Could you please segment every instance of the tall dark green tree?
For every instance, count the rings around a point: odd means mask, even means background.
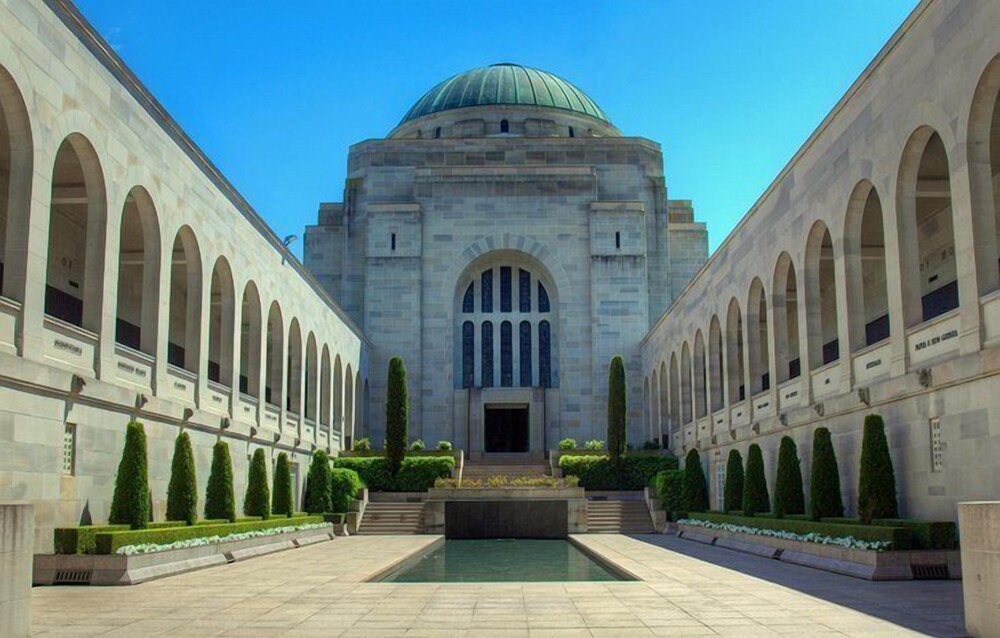
[[[315,450],[308,475],[307,492],[307,511],[312,514],[320,514],[332,511],[331,496],[331,474],[329,457],[324,450]]]
[[[127,424],[125,442],[116,478],[109,520],[113,524],[128,524],[133,529],[141,529],[146,527],[150,519],[150,494],[148,478],[148,464],[145,432],[142,423],[133,420]]]
[[[761,449],[758,444],[751,444],[749,448],[744,479],[744,488],[742,506],[744,516],[752,516],[757,513],[769,511],[770,501]]]
[[[205,512],[206,519],[236,521],[236,514],[232,464],[228,444],[220,440],[214,445],[212,463],[206,491]]]
[[[738,450],[732,449],[728,454],[726,477],[724,492],[724,511],[731,511],[740,510],[742,507],[744,476],[743,461],[742,456]]]
[[[294,501],[290,462],[287,453],[280,452],[277,457],[273,479],[272,502],[271,512],[277,516],[292,516],[294,509]]]
[[[821,427],[814,432],[813,441],[810,489],[810,515],[815,520],[827,517],[843,517],[844,513],[838,464],[830,433],[827,428]]]
[[[405,365],[401,357],[392,357],[389,363],[386,404],[386,453],[393,476],[397,473],[405,456],[408,438],[408,399],[407,376]]]
[[[621,460],[627,446],[626,433],[627,404],[626,399],[626,383],[624,363],[623,358],[619,355],[615,355],[610,362],[609,375],[607,441],[610,461],[617,473],[621,467]]]
[[[780,445],[772,513],[779,517],[790,515],[805,514],[805,507],[803,485],[800,462],[797,451],[797,446],[792,438],[784,435],[781,440]]]
[[[875,519],[898,518],[898,506],[894,471],[883,420],[881,416],[873,414],[865,417],[860,466],[858,514],[865,523]]]
[[[176,439],[167,498],[166,519],[170,521],[185,521],[189,525],[193,525],[197,519],[197,485],[195,463],[190,438],[187,432],[181,432]]]
[[[270,492],[267,480],[267,465],[266,454],[263,448],[258,448],[253,454],[248,473],[248,482],[243,505],[243,511],[246,516],[259,516],[266,520],[270,515]]]
[[[688,452],[685,461],[684,488],[684,506],[688,512],[706,512],[709,508],[709,499],[707,485],[698,450],[694,448]]]

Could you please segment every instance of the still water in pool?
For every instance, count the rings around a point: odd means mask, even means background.
[[[507,539],[483,540],[447,540],[419,558],[408,562],[385,577],[383,581],[400,582],[538,582],[577,581],[614,581],[619,579],[568,541],[561,540]]]

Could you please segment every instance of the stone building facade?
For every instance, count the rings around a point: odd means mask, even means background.
[[[808,489],[812,435],[818,427],[829,427],[838,454],[846,504],[855,505],[863,418],[872,412],[884,416],[892,450],[902,515],[954,520],[958,501],[995,500],[1000,494],[1000,216],[1000,3],[985,1],[953,2],[923,1],[917,7],[642,342],[645,421],[651,429],[668,435],[675,450],[700,449],[717,507],[721,506],[728,451],[760,443],[772,483],[780,439],[788,434],[797,442]]]
[[[608,364],[615,353],[625,356],[630,393],[629,429],[633,442],[658,436],[642,428],[640,340],[708,256],[705,226],[694,221],[691,202],[668,199],[660,145],[646,139],[623,136],[593,101],[568,82],[543,71],[506,63],[464,72],[429,90],[385,139],[363,141],[350,148],[344,203],[321,204],[318,223],[305,231],[305,264],[375,343],[371,370],[385,372],[390,356],[403,356],[410,377],[411,436],[431,444],[447,439],[476,456],[483,453],[529,453],[539,458],[563,437],[605,439]],[[385,373],[371,375],[372,406],[384,404]],[[384,435],[384,415],[374,409],[367,432],[377,443]]]

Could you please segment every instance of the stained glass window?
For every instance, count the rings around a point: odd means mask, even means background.
[[[480,312],[485,313],[493,312],[493,270],[485,270],[481,276],[481,301]]]
[[[501,387],[512,387],[513,381],[512,324],[505,320],[501,325]]]
[[[531,278],[529,272],[519,268],[519,310],[524,313],[531,312],[531,306],[530,283]]]
[[[481,381],[481,387],[493,387],[493,324],[489,320],[482,323],[481,348],[482,354]]]
[[[512,271],[511,267],[500,267],[500,312],[512,312]]]
[[[550,307],[549,298],[546,290],[542,283],[538,281],[538,311],[541,313],[545,313],[550,312]]]
[[[549,322],[544,320],[539,323],[539,386],[546,388],[552,387],[551,360],[550,326]]]
[[[464,295],[462,307],[462,313],[474,313],[474,283],[470,283]]]
[[[463,323],[462,334],[462,388],[471,388],[474,384],[474,358],[475,354],[474,329],[473,322],[467,321]]]
[[[532,351],[531,326],[528,321],[521,321],[519,329],[520,367],[520,387],[530,387],[532,376]]]

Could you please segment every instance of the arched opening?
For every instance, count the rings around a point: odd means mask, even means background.
[[[344,439],[343,422],[344,393],[343,382],[343,375],[341,359],[338,353],[334,359],[333,382],[333,427],[338,432],[341,437],[342,445],[346,445],[346,440]]]
[[[931,129],[923,126],[913,134],[906,148],[901,164],[899,210],[900,239],[899,246],[902,257],[903,277],[910,285],[903,285],[905,320],[908,327],[930,320],[957,308],[959,304],[959,292],[955,251],[954,226],[951,201],[949,160],[941,137]]]
[[[208,370],[209,380],[228,387],[232,385],[235,302],[235,293],[231,269],[227,260],[219,256],[213,269],[210,296],[209,337],[209,353]]]
[[[268,314],[266,339],[265,386],[265,403],[281,408],[283,397],[283,383],[284,331],[282,314],[278,304],[275,300],[270,306]]]
[[[345,376],[344,409],[344,432],[345,440],[354,440],[354,434],[355,430],[354,423],[354,380],[352,368],[349,363],[346,368]]]
[[[363,402],[362,417],[363,427],[358,431],[363,434],[367,433],[370,426],[371,406],[371,402],[369,381],[366,377],[363,381]]]
[[[723,345],[721,328],[718,316],[713,315],[710,323],[709,338],[709,364],[710,386],[710,405],[712,413],[724,409],[723,364]]]
[[[680,372],[676,352],[671,353],[670,368],[670,430],[671,434],[679,429],[681,422],[680,376]]]
[[[509,121],[506,119],[502,119],[500,125],[500,132],[503,134],[509,133]]]
[[[355,394],[353,407],[354,417],[354,424],[352,428],[352,437],[358,432],[363,432],[365,427],[364,418],[366,414],[363,392],[364,388],[359,370],[355,375],[354,390]]]
[[[288,343],[286,386],[286,412],[296,416],[300,415],[302,410],[303,356],[303,349],[301,331],[297,318],[293,318],[290,323]]]
[[[774,307],[774,325],[776,370],[779,384],[799,377],[801,370],[799,348],[799,320],[797,283],[794,265],[788,253],[784,252],[778,258],[775,270],[772,295]]]
[[[168,342],[168,364],[197,373],[200,355],[202,270],[200,252],[197,241],[191,228],[185,225],[176,234],[172,249],[171,260]]]
[[[0,295],[20,301],[24,298],[25,273],[27,258],[27,241],[30,211],[31,185],[33,166],[33,146],[27,110],[23,99],[12,77],[0,66]]]
[[[305,388],[305,405],[304,409],[305,419],[313,423],[317,422],[318,395],[317,391],[318,387],[318,353],[316,341],[314,334],[310,333],[307,339],[306,351]]]
[[[729,395],[729,401],[730,405],[743,401],[746,397],[744,358],[743,329],[742,316],[738,301],[734,298],[730,302],[727,320],[726,340],[727,344],[727,368]]]
[[[694,371],[694,402],[695,418],[700,419],[706,416],[708,412],[707,389],[707,373],[705,357],[705,345],[702,331],[698,330],[695,337],[693,369]]]
[[[655,367],[649,380],[650,385],[649,390],[649,411],[650,419],[647,425],[647,430],[651,439],[657,439],[660,419],[659,408],[659,387],[658,372]]]
[[[982,75],[974,95],[970,116],[967,148],[975,241],[977,272],[980,296],[1000,287],[1000,197],[1000,54],[990,62]]]
[[[331,392],[332,376],[329,349],[327,345],[324,344],[321,357],[320,384],[320,402],[319,423],[325,429],[329,429],[331,414]]]
[[[652,406],[653,402],[650,390],[650,378],[646,375],[643,382],[643,424],[645,431],[650,432],[652,429],[652,423],[653,419],[652,412],[653,408]]]
[[[864,181],[857,186],[849,202],[845,226],[845,261],[848,290],[847,302],[852,352],[885,340],[890,336],[890,327],[887,285],[886,255],[882,208],[877,192],[870,182]]]
[[[241,336],[239,389],[241,393],[257,398],[260,398],[261,340],[261,303],[258,290],[255,284],[251,280],[245,287],[242,298],[241,323],[240,332]]]
[[[72,134],[59,147],[53,169],[48,249],[45,307],[47,315],[94,332],[99,332],[101,316],[101,296],[103,292],[104,240],[106,217],[106,201],[103,175],[96,153],[90,143],[82,135]]]
[[[681,367],[681,414],[682,424],[686,425],[691,422],[693,418],[692,401],[692,370],[690,348],[686,341],[682,346]]]
[[[823,222],[816,222],[808,236],[806,250],[806,307],[808,327],[810,371],[839,360],[838,318],[836,280],[834,265],[835,259],[831,235]]]
[[[670,424],[669,411],[669,381],[667,373],[666,361],[661,361],[659,371],[659,397],[660,401],[659,412],[660,420],[657,431],[661,439],[664,432],[669,433]]]
[[[116,318],[116,342],[127,347],[144,352],[152,356],[156,355],[160,265],[160,236],[157,215],[150,196],[143,187],[134,187],[127,196],[122,215],[120,238]]]
[[[749,347],[751,395],[755,395],[770,389],[770,359],[768,323],[766,299],[762,282],[759,278],[754,278],[750,288],[747,311]]]

